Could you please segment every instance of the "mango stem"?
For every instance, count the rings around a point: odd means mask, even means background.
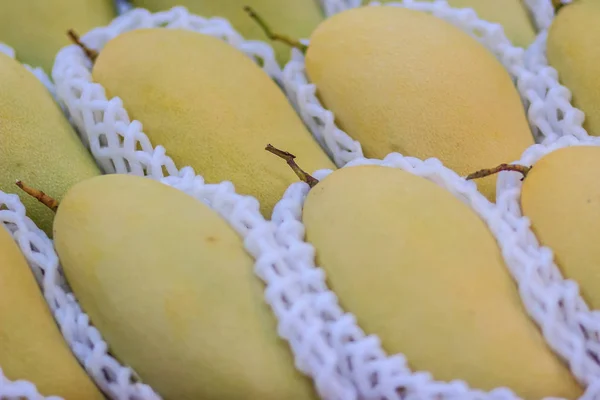
[[[59,202],[43,192],[37,189],[28,186],[21,181],[16,181],[16,185],[26,193],[31,196],[37,199],[41,203],[43,204],[54,212],[56,212],[59,206]]]
[[[500,164],[499,166],[489,169],[483,169],[470,174],[466,178],[466,180],[470,180],[475,179],[482,178],[504,171],[512,171],[521,173],[524,176],[521,178],[521,182],[524,179],[532,168],[531,166],[529,167],[521,165],[515,164]]]
[[[261,28],[265,34],[270,40],[274,41],[278,41],[287,44],[288,46],[296,48],[304,53],[307,51],[307,46],[298,41],[287,36],[275,33],[272,31],[264,20],[253,8],[249,6],[245,6],[244,10]]]
[[[95,62],[95,61],[98,56],[98,52],[95,50],[88,48],[85,44],[81,42],[79,35],[72,29],[70,29],[67,33],[72,42],[82,49],[88,58],[93,62]]]
[[[295,173],[301,181],[305,182],[312,188],[318,184],[320,180],[318,180],[303,170],[298,166],[294,160],[296,157],[292,154],[288,152],[280,150],[276,148],[270,144],[268,144],[265,149],[275,155],[285,160]]]
[[[561,8],[565,6],[565,2],[564,4],[562,0],[552,0],[552,5],[554,9],[556,15]]]

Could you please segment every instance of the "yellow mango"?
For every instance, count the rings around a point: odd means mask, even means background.
[[[294,369],[294,362],[287,344],[278,337],[275,319],[263,298],[264,285],[253,273],[254,261],[244,249],[242,239],[217,213],[201,202],[184,193],[155,181],[137,176],[114,174],[92,178],[73,187],[59,206],[55,222],[55,244],[68,280],[82,306],[106,340],[113,354],[132,368],[165,399],[219,399],[304,400],[317,398],[310,380]]]
[[[109,24],[116,14],[112,0],[28,0],[24,1],[2,1],[0,8],[0,41],[4,42],[16,50],[17,59],[34,67],[41,67],[49,74],[51,73],[56,54],[61,48],[71,43],[67,35],[68,29],[73,29],[82,35],[94,28]]]
[[[67,400],[78,400],[82,399],[99,400],[104,397],[72,353],[64,339],[51,313],[32,272],[19,248],[5,228],[0,226],[0,338],[0,365],[5,375],[11,380],[27,380],[35,384],[39,392],[45,396],[60,396]]]
[[[577,0],[562,7],[558,12],[548,31],[547,44],[547,57],[550,65],[558,71],[560,81],[572,92],[572,104],[585,113],[584,127],[590,135],[600,136],[600,80],[598,72],[600,67],[600,23],[600,2],[596,0]]]
[[[446,0],[451,7],[460,8],[471,8],[477,13],[478,17],[484,20],[502,25],[505,33],[508,38],[516,46],[527,48],[534,40],[536,36],[536,31],[532,21],[529,16],[529,12],[522,0]],[[371,0],[363,0],[363,4],[368,4]],[[384,0],[385,3],[398,0]]]
[[[132,4],[138,7],[142,7],[154,12],[169,9],[175,6],[184,6],[191,12],[204,17],[219,17],[226,18],[239,33],[246,39],[261,40],[270,43],[274,48],[278,62],[282,65],[286,64],[290,57],[291,53],[290,47],[282,43],[271,41],[265,34],[257,23],[252,20],[244,10],[244,6],[250,6],[265,19],[274,32],[280,32],[295,38],[308,38],[312,32],[324,18],[320,5],[318,0],[185,0],[132,0]]]
[[[470,207],[433,182],[398,169],[379,166],[352,166],[335,171],[311,189],[305,201],[303,216],[307,241],[316,247],[316,262],[326,271],[329,286],[337,295],[342,307],[356,316],[358,324],[369,334],[377,334],[388,354],[404,353],[412,370],[430,372],[437,381],[464,380],[474,389],[490,390],[497,387],[508,387],[524,399],[539,400],[548,395],[576,399],[583,393],[566,366],[549,348],[535,323],[526,314],[516,287],[503,260],[498,244],[485,223]]]
[[[100,170],[57,104],[41,82],[18,62],[4,54],[0,54],[0,144],[0,190],[18,194],[26,208],[28,216],[51,237],[54,214],[36,200],[19,190],[15,185],[15,180],[22,180],[28,184],[60,200],[69,187],[76,182],[100,174]]]
[[[509,74],[487,49],[464,32],[443,20],[423,12],[397,7],[376,6],[351,9],[333,16],[321,24],[313,34],[306,55],[306,71],[325,107],[334,113],[338,126],[362,144],[365,157],[381,158],[393,151],[423,159],[434,157],[461,175],[509,160],[517,160],[525,149],[534,143],[522,102]],[[479,188],[491,201],[495,200],[496,177],[492,176],[479,181]]]
[[[227,180],[234,182],[238,193],[258,197],[264,217],[270,217],[273,207],[296,177],[289,168],[282,168],[279,161],[263,149],[268,144],[292,149],[303,159],[311,172],[317,169],[336,168],[305,126],[277,84],[248,56],[220,39],[185,30],[157,28],[131,31],[120,35],[108,42],[97,58],[92,73],[93,79],[105,88],[108,97],[119,96],[131,118],[141,121],[144,130],[154,145],[163,145],[179,167],[191,166],[211,184]]]
[[[523,182],[521,201],[522,213],[531,220],[532,228],[541,244],[547,246],[553,250],[556,262],[564,275],[576,281],[580,286],[584,298],[593,309],[600,309],[600,272],[598,268],[600,261],[600,248],[594,243],[600,231],[600,183],[595,172],[600,168],[600,147],[592,146],[574,146],[556,150],[546,155],[537,161]]]

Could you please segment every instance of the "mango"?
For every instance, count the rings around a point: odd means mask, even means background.
[[[52,236],[52,223],[54,213],[20,190],[15,185],[15,180],[22,180],[28,184],[60,200],[68,188],[74,183],[100,174],[100,170],[59,107],[43,84],[21,64],[5,54],[0,54],[0,143],[0,190],[11,193],[17,193],[27,210],[27,214],[47,235]]]
[[[0,40],[16,49],[17,60],[35,67],[42,67],[46,73],[51,74],[56,54],[62,47],[71,44],[67,35],[68,29],[73,29],[82,35],[94,28],[107,25],[117,16],[112,0],[28,0],[26,1],[3,1],[0,7]]]
[[[277,336],[276,321],[263,297],[264,286],[253,272],[254,261],[244,249],[242,239],[214,210],[188,195],[164,184],[139,176],[115,174],[92,178],[73,186],[58,208],[55,223],[55,244],[68,281],[82,306],[108,343],[113,354],[136,371],[144,382],[150,385],[165,399],[236,399],[293,400],[318,399],[310,381],[294,368],[294,362],[287,344]]]
[[[332,173],[311,189],[304,204],[303,217],[307,241],[316,248],[316,262],[326,271],[329,286],[337,295],[343,308],[357,317],[357,323],[369,334],[377,334],[388,354],[403,353],[413,371],[429,371],[437,381],[464,380],[474,389],[489,390],[498,387],[508,387],[524,399],[538,400],[548,395],[577,400],[582,392],[563,361],[551,351],[535,323],[527,315],[494,237],[483,220],[468,206],[445,189],[426,179],[395,168],[371,165],[346,167]]]
[[[572,104],[585,113],[585,120],[583,126],[591,136],[600,136],[600,81],[599,77],[600,55],[600,26],[598,22],[600,18],[600,3],[596,0],[577,0],[562,7],[558,12],[549,29],[547,39],[547,57],[550,65],[558,71],[560,81],[572,92]]]
[[[154,145],[163,145],[178,167],[191,166],[211,184],[227,180],[233,182],[238,192],[258,198],[264,217],[270,217],[272,209],[289,185],[296,180],[294,172],[282,166],[276,158],[264,151],[266,144],[295,149],[310,171],[323,168],[335,168],[332,162],[313,137],[276,83],[248,56],[220,39],[186,30],[157,28],[131,31],[120,35],[107,43],[97,58],[92,71],[93,80],[104,87],[109,98],[119,96],[131,118],[142,122],[144,131]]]
[[[2,225],[0,232],[0,335],[0,365],[5,375],[11,380],[27,380],[35,384],[39,392],[45,396],[62,396],[65,400],[94,399],[105,399],[70,350],[57,325],[25,258],[6,228]]]
[[[338,126],[361,143],[366,157],[381,158],[393,151],[423,159],[434,157],[461,175],[506,161],[519,159],[522,152],[534,142],[522,102],[509,74],[486,48],[469,35],[447,22],[424,12],[398,7],[375,6],[351,9],[335,15],[321,24],[313,34],[306,55],[306,72],[324,106],[334,113]],[[491,200],[495,200],[496,177],[492,176],[479,181],[479,190]]]
[[[260,40],[270,43],[274,48],[277,61],[283,66],[289,61],[291,53],[290,47],[284,44],[270,40],[258,25],[244,11],[244,6],[249,6],[256,10],[274,32],[283,33],[291,37],[300,38],[308,38],[312,32],[325,17],[318,0],[228,0],[224,1],[204,0],[132,0],[133,5],[155,12],[169,9],[175,6],[184,6],[191,12],[204,17],[219,17],[226,18],[232,25],[245,39]]]
[[[522,0],[446,0],[451,7],[458,8],[471,8],[477,13],[478,17],[484,20],[502,25],[504,32],[508,38],[515,46],[527,48],[535,39],[536,35],[536,30],[530,17],[528,9]],[[384,0],[383,3],[392,2],[397,2],[397,0]],[[363,4],[368,4],[372,0],[363,0]]]
[[[600,169],[600,147],[592,146],[573,146],[552,151],[538,160],[523,181],[521,200],[522,213],[531,220],[533,231],[542,245],[547,246],[553,250],[556,262],[564,276],[572,279],[579,284],[583,297],[593,309],[600,309],[600,274],[598,267],[600,260],[600,248],[594,243],[600,229],[600,184],[594,171]]]

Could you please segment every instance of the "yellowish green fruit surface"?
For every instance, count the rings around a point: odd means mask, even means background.
[[[600,182],[596,173],[600,168],[600,147],[590,146],[574,146],[556,150],[546,155],[536,162],[523,183],[521,198],[522,213],[531,220],[533,230],[541,244],[547,246],[553,250],[556,262],[565,276],[577,282],[581,288],[583,296],[592,309],[600,309],[600,249],[595,243],[600,231]]]
[[[547,57],[550,65],[558,71],[560,81],[572,92],[572,104],[585,113],[584,127],[590,135],[600,136],[600,16],[600,1],[594,0],[577,0],[562,7],[558,12],[548,31],[547,44]]]
[[[281,160],[264,150],[267,144],[286,149],[293,149],[295,155],[303,160],[308,171],[324,168],[336,168],[307,129],[277,84],[246,55],[220,39],[190,31],[158,28],[131,31],[120,35],[108,42],[97,59],[93,69],[93,79],[104,87],[108,97],[119,96],[131,118],[141,121],[144,130],[154,145],[163,145],[178,167],[191,166],[211,184],[227,180],[235,184],[238,193],[252,195],[259,199],[264,217],[270,217],[273,208],[290,184],[298,180],[292,170],[281,165]]]
[[[0,363],[3,373],[11,380],[27,380],[35,384],[39,392],[45,396],[60,396],[67,400],[77,400],[82,399],[99,400],[104,398],[99,390],[88,376],[71,351],[60,332],[26,260],[15,242],[3,225],[0,229],[0,338]]]
[[[265,20],[273,32],[283,34],[292,38],[301,39],[308,38],[313,31],[324,18],[320,5],[318,0],[183,0],[132,0],[133,4],[138,7],[142,7],[154,12],[169,9],[175,6],[184,6],[191,12],[204,17],[219,17],[226,18],[236,30],[246,39],[261,40],[270,43],[274,48],[278,62],[282,65],[286,64],[290,57],[291,51],[290,47],[281,43],[271,41],[256,22],[244,11],[244,6],[250,6]]]
[[[16,187],[15,182],[19,180],[58,199],[76,182],[100,174],[98,167],[57,104],[42,83],[19,63],[8,56],[0,53],[0,144],[0,190],[18,194],[26,208],[29,217],[51,237],[54,213]]]
[[[549,396],[577,399],[582,392],[566,366],[548,347],[536,325],[527,316],[515,285],[505,265],[497,242],[482,219],[469,207],[446,190],[425,179],[397,169],[379,166],[357,166],[339,169],[312,188],[305,202],[303,214],[307,241],[315,246],[317,262],[327,273],[329,287],[338,295],[342,307],[356,316],[358,324],[369,334],[377,334],[388,354],[404,353],[412,370],[431,372],[435,380],[462,379],[475,389],[489,390],[501,386],[507,386],[524,399],[537,400]]]
[[[527,48],[532,43],[536,36],[536,31],[530,18],[528,10],[522,0],[448,0],[449,5],[456,8],[471,8],[477,13],[478,17],[484,20],[502,25],[505,33],[508,38],[516,46]],[[368,4],[371,0],[363,0],[363,4]],[[390,2],[393,0],[384,0],[383,3]]]
[[[102,333],[114,355],[130,366],[165,399],[224,399],[301,400],[317,398],[310,381],[297,371],[288,345],[278,337],[275,319],[263,298],[264,285],[254,273],[253,259],[246,253],[241,238],[216,212],[187,194],[147,178],[118,174],[96,177],[74,186],[59,206],[55,224],[55,244],[68,280],[83,308],[90,316],[92,322]]]
[[[72,44],[67,35],[68,29],[75,29],[81,36],[94,28],[109,24],[116,15],[112,0],[27,0],[25,1],[2,1],[0,7],[0,41],[9,45],[16,50],[18,60],[34,67],[41,67],[50,75],[57,52],[66,45]]]
[[[360,7],[337,14],[322,23],[313,34],[306,56],[306,69],[311,82],[315,84],[324,106],[334,113],[338,126],[362,144],[365,157],[381,158],[393,151],[423,159],[433,157],[440,159],[445,165],[462,175],[484,168],[519,159],[522,152],[534,142],[520,97],[508,73],[486,48],[464,32],[443,20],[423,12],[397,7]],[[495,176],[478,181],[479,188],[491,201],[495,200]]]

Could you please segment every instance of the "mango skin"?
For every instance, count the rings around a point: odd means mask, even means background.
[[[66,34],[69,29],[73,29],[82,36],[95,27],[107,25],[116,17],[116,11],[111,0],[28,0],[26,1],[3,1],[0,7],[0,40],[16,49],[17,59],[34,67],[42,67],[46,73],[51,74],[56,54],[62,47],[72,44]]]
[[[244,10],[244,6],[250,6],[265,20],[273,32],[280,33],[292,38],[303,39],[308,37],[325,17],[318,0],[178,0],[133,0],[131,4],[155,12],[169,9],[175,6],[184,6],[191,12],[204,17],[219,17],[226,18],[231,24],[245,39],[259,40],[264,41],[272,45],[275,51],[276,58],[280,65],[284,65],[289,61],[291,54],[290,46],[269,39],[260,27]]]
[[[600,26],[598,22],[600,18],[600,2],[592,0],[578,0],[561,8],[557,14],[548,31],[547,44],[547,57],[550,65],[558,71],[560,81],[572,92],[572,104],[585,113],[584,129],[592,136],[600,136],[600,81],[597,68],[600,64]]]
[[[502,25],[505,33],[509,40],[516,46],[526,48],[535,40],[536,34],[536,30],[530,18],[528,10],[522,0],[446,0],[451,7],[460,8],[472,8],[477,13],[478,17],[484,20]],[[371,0],[363,0],[363,4],[368,4]],[[393,0],[384,0],[383,3],[391,2]]]
[[[149,179],[131,175],[105,175],[80,183],[72,188],[59,207],[55,224],[55,244],[68,280],[83,308],[103,335],[113,354],[136,371],[142,379],[166,399],[229,399],[300,400],[317,399],[309,380],[297,371],[287,344],[278,337],[275,319],[263,298],[263,285],[253,272],[253,259],[245,252],[241,238],[218,214],[199,201],[175,189]]]
[[[526,315],[515,285],[505,265],[498,246],[487,226],[472,209],[444,189],[425,179],[397,169],[379,166],[354,166],[337,170],[312,188],[305,201],[303,216],[307,241],[315,246],[317,262],[326,272],[329,286],[338,296],[342,307],[356,316],[358,324],[369,334],[378,334],[388,354],[404,353],[412,370],[431,372],[436,380],[463,379],[474,388],[488,390],[505,385],[526,399],[537,400],[549,395],[577,399],[582,392],[567,368],[548,347],[534,322]]]
[[[333,16],[320,25],[313,34],[306,56],[306,70],[310,81],[315,84],[324,106],[334,113],[338,126],[361,143],[366,158],[382,158],[393,151],[423,159],[433,157],[440,159],[445,165],[462,175],[519,159],[522,152],[534,142],[520,97],[508,73],[487,49],[465,33],[443,20],[423,12],[397,7],[376,6],[351,9]],[[496,176],[491,176],[478,181],[479,190],[491,201],[495,200]]]
[[[0,364],[5,375],[12,380],[26,379],[35,384],[39,392],[46,396],[60,396],[67,400],[90,399],[105,399],[72,353],[59,330],[31,270],[19,248],[4,226],[0,230],[0,338]]]
[[[313,137],[276,83],[247,56],[222,40],[190,31],[158,28],[131,31],[120,35],[108,42],[97,59],[92,72],[94,80],[104,86],[108,97],[119,96],[131,118],[142,122],[144,131],[154,145],[163,145],[178,167],[191,166],[211,184],[227,180],[233,182],[238,192],[256,197],[260,201],[261,211],[266,218],[270,217],[273,208],[290,184],[297,181],[296,175],[277,157],[264,150],[267,144],[290,151],[303,160],[303,166],[310,172],[323,168],[336,168]]]
[[[93,158],[84,146],[60,108],[42,83],[18,62],[6,55],[0,53],[0,143],[0,190],[18,194],[27,211],[27,215],[48,235],[52,237],[52,224],[54,213],[34,199],[17,188],[14,181],[21,180],[30,186],[40,190],[59,200],[72,184],[101,173]]]
[[[522,214],[530,218],[533,230],[541,244],[553,249],[556,263],[567,278],[571,278],[579,284],[584,298],[592,309],[600,309],[600,272],[598,268],[600,261],[600,250],[595,242],[600,230],[600,185],[595,173],[600,167],[600,147],[592,146],[574,146],[556,150],[539,159],[524,180],[521,197]]]

